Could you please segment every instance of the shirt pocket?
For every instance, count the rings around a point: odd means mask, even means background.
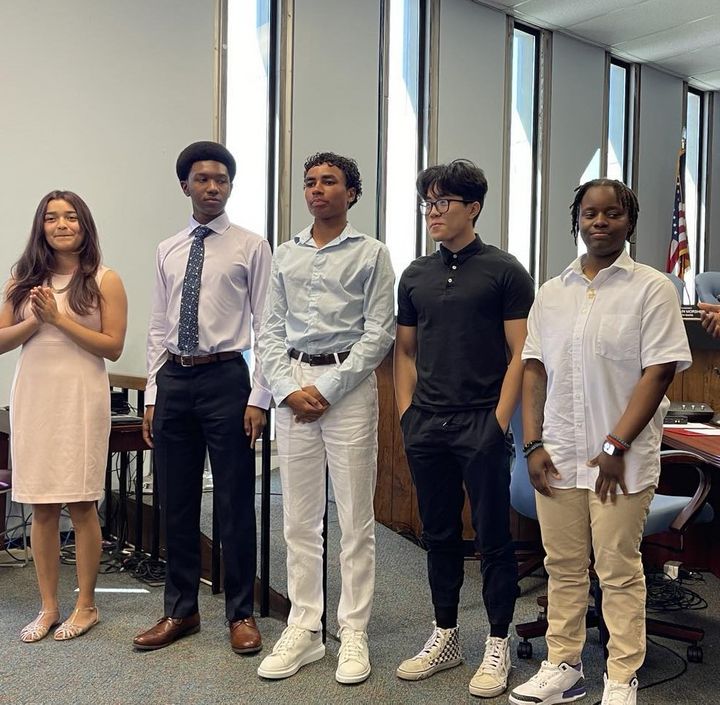
[[[605,358],[613,360],[640,360],[640,317],[636,315],[607,314],[602,316],[598,331],[596,343],[596,353]]]

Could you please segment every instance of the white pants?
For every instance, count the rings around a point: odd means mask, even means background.
[[[284,532],[287,549],[288,594],[292,606],[287,623],[311,630],[320,630],[323,607],[322,576],[322,523],[326,503],[325,468],[327,464],[335,498],[341,533],[340,565],[342,584],[337,616],[339,626],[359,630],[366,630],[370,615],[374,591],[375,571],[374,497],[377,469],[377,434],[378,410],[376,377],[374,373],[326,411],[319,420],[311,423],[298,423],[287,405],[276,410],[276,434],[283,494]],[[327,366],[310,366],[292,359],[295,380],[302,386],[313,385],[318,377],[328,370]]]

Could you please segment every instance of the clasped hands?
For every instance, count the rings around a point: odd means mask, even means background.
[[[310,423],[318,420],[329,407],[329,403],[318,390],[313,384],[291,393],[283,401],[290,407],[294,414],[295,421],[299,423]]]
[[[39,321],[51,324],[55,324],[60,314],[58,310],[54,294],[49,287],[38,286],[32,288],[30,292],[30,300],[31,310],[34,315]]]
[[[611,503],[616,503],[616,491],[619,485],[621,491],[627,495],[628,491],[624,480],[625,464],[623,456],[612,456],[602,453],[587,462],[587,466],[600,468],[594,490],[604,504],[609,495]],[[547,451],[541,447],[531,453],[528,457],[528,471],[532,485],[539,493],[549,497],[553,495],[548,480],[549,475],[556,479],[561,477]]]

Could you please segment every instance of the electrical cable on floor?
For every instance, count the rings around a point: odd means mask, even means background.
[[[647,612],[652,613],[677,611],[682,610],[697,610],[706,609],[708,605],[705,599],[684,585],[688,582],[704,582],[702,575],[696,572],[681,571],[681,577],[674,579],[670,578],[663,571],[653,571],[646,574],[647,596]]]

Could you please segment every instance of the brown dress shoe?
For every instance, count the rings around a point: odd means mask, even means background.
[[[134,638],[132,643],[137,650],[154,650],[166,647],[181,637],[198,632],[200,628],[200,617],[198,613],[188,617],[180,618],[174,618],[167,616],[160,619],[155,626]]]
[[[259,652],[262,648],[262,639],[255,621],[253,617],[244,618],[230,623],[230,638],[232,650],[236,653],[241,654],[249,654]]]

